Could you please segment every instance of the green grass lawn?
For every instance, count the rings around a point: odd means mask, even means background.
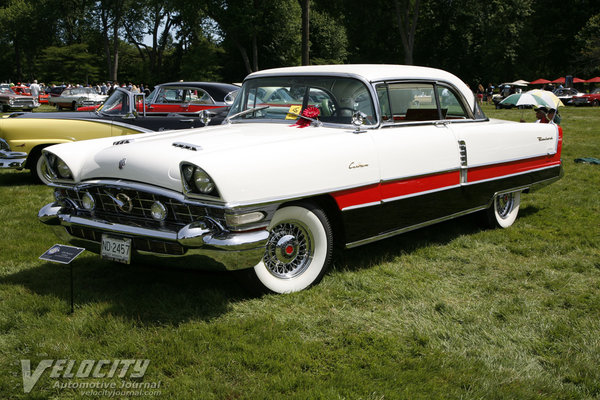
[[[69,315],[69,267],[38,260],[38,256],[59,240],[37,220],[37,210],[52,199],[51,188],[33,184],[28,172],[2,171],[0,177],[0,398],[84,398],[79,389],[55,387],[56,383],[99,381],[121,383],[121,378],[53,378],[48,369],[30,393],[24,394],[20,360],[31,360],[32,371],[42,359],[99,360],[150,359],[145,376],[131,381],[160,382],[159,394],[144,398],[201,399],[435,399],[442,398],[489,399],[600,398],[600,165],[574,164],[575,157],[600,157],[600,108],[562,108],[565,178],[538,192],[522,196],[520,217],[508,230],[483,230],[473,215],[344,252],[337,257],[333,269],[317,287],[296,294],[255,296],[232,273],[166,269],[158,265],[121,265],[100,261],[96,255],[85,251],[74,263],[75,312]],[[498,110],[485,106],[485,113],[492,118],[535,120],[533,110]]]

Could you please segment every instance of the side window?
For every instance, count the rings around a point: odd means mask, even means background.
[[[445,117],[445,119],[464,119],[469,118],[465,108],[460,99],[452,89],[442,86],[438,86],[437,89],[442,113]]]
[[[212,104],[214,103],[211,97],[207,93],[200,89],[186,89],[186,93],[185,102],[188,102],[192,104],[201,104],[203,105],[208,104]]]
[[[395,123],[434,120],[439,120],[440,118],[433,84],[425,83],[393,83],[395,84],[380,85],[377,89],[382,117],[384,123]]]

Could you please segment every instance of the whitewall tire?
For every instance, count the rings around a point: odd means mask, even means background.
[[[521,192],[515,192],[498,195],[493,199],[493,204],[488,211],[488,221],[492,227],[509,228],[515,221],[519,212],[520,202],[520,196]]]
[[[309,204],[301,204],[281,208],[277,210],[268,228],[270,234],[263,259],[253,269],[256,277],[262,286],[275,293],[288,293],[303,290],[320,281],[330,265],[332,257],[333,241],[331,225],[325,213],[321,209]]]
[[[31,169],[34,179],[40,182],[47,185],[51,182],[49,180],[47,177],[47,173],[46,158],[40,153],[38,153],[37,161],[36,159],[35,164],[35,169]]]

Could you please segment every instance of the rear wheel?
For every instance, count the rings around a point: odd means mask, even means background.
[[[263,287],[273,292],[280,293],[296,292],[307,288],[319,282],[329,267],[331,262],[333,249],[333,237],[331,225],[323,210],[311,204],[303,204],[305,203],[281,208],[276,212],[269,226],[270,235],[268,240],[263,258],[253,269],[256,278]]]
[[[508,228],[513,224],[517,217],[520,205],[520,196],[521,192],[515,192],[498,195],[494,198],[493,204],[487,211],[487,219],[490,226],[493,227]]]

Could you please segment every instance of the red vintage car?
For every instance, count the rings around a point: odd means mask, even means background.
[[[578,96],[574,96],[572,100],[574,105],[577,106],[591,105],[592,106],[600,106],[600,88],[595,88],[591,93]]]

